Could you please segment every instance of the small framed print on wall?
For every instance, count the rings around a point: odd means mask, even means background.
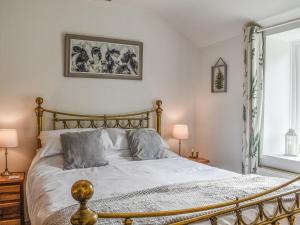
[[[65,38],[65,76],[70,77],[96,78],[119,79],[142,80],[143,66],[143,42],[125,40],[97,37],[85,36],[81,35],[67,34]]]
[[[227,92],[227,65],[224,60],[220,57],[216,64],[212,67],[211,82],[211,92],[214,93],[218,93]]]

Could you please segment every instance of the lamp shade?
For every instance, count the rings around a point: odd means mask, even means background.
[[[18,145],[18,138],[16,129],[0,129],[0,147],[17,147]]]
[[[188,127],[187,125],[175,125],[173,129],[173,136],[175,139],[182,140],[188,139],[189,136]]]

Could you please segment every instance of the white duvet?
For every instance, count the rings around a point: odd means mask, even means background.
[[[61,155],[54,156],[46,158],[42,158],[37,154],[28,173],[26,190],[29,213],[32,225],[42,225],[46,218],[56,211],[66,207],[77,203],[72,197],[70,191],[74,182],[81,179],[87,179],[93,183],[95,191],[93,199],[106,198],[118,194],[122,194],[143,189],[164,185],[203,180],[213,180],[233,177],[239,175],[235,173],[198,163],[176,156],[169,158],[157,160],[133,161],[127,157],[120,157],[120,153],[109,156],[110,165],[104,167],[70,170],[63,170],[63,160]],[[233,218],[228,216],[223,219],[221,224],[232,224]],[[249,217],[254,215],[250,212]],[[209,222],[200,224],[211,224]]]
[[[157,160],[133,161],[129,158],[112,156],[109,158],[110,164],[104,167],[70,170],[63,170],[63,159],[61,155],[54,156],[46,158],[40,158],[38,153],[33,162],[28,173],[26,190],[29,214],[32,225],[41,225],[46,218],[56,211],[63,208],[77,203],[72,197],[70,191],[74,182],[81,179],[87,179],[93,183],[95,191],[93,199],[106,198],[116,194],[121,194],[162,185],[187,182],[199,180],[210,180],[236,176],[236,173],[230,172],[194,162],[180,157],[174,156],[170,158]]]

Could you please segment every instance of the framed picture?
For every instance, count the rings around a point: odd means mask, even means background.
[[[143,43],[141,42],[106,38],[67,34],[65,38],[65,76],[70,77],[98,78],[117,79],[121,79],[142,80],[143,66]]]
[[[216,64],[212,67],[211,82],[211,92],[215,93],[222,92],[227,92],[227,65],[223,59],[221,58],[220,57]]]

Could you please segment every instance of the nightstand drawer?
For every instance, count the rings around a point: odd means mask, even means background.
[[[7,193],[20,193],[20,185],[10,185],[6,186],[0,186],[0,194]]]
[[[14,219],[14,220],[0,221],[0,225],[20,225],[21,223],[20,219]]]
[[[12,174],[15,175],[19,178],[13,179],[6,177],[0,176],[0,225],[25,225],[24,218],[24,201],[23,186],[25,177],[25,173],[21,172],[16,172]]]
[[[10,203],[6,204],[1,204],[0,207],[0,221],[3,220],[16,219],[20,218],[20,203]]]
[[[11,201],[20,200],[20,194],[18,193],[8,194],[10,193],[0,193],[0,203],[2,202]]]
[[[0,203],[2,202],[9,201],[20,200],[20,185],[11,185],[9,186],[0,186]]]

